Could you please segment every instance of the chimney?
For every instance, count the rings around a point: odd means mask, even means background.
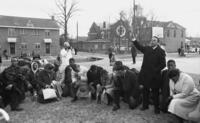
[[[51,20],[55,21],[53,20],[55,20],[55,16],[51,16]]]
[[[104,20],[103,25],[103,29],[106,29],[106,22]]]

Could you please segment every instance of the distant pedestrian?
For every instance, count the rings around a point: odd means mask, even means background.
[[[136,63],[136,59],[137,53],[136,47],[133,45],[132,44],[131,51],[133,63],[134,65]]]
[[[115,56],[114,48],[112,46],[108,48],[108,54],[110,65],[111,67],[113,65],[115,61],[116,61]]]
[[[3,51],[3,55],[7,60],[8,58],[8,53],[6,49]]]
[[[181,48],[178,48],[178,53],[180,57],[181,52]]]
[[[74,48],[75,55],[77,55],[78,51],[78,49],[76,48]]]

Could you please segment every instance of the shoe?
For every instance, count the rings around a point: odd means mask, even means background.
[[[155,108],[154,111],[155,114],[160,114],[160,110],[157,108]]]
[[[148,107],[141,107],[140,110],[142,111],[144,111],[150,108]]]
[[[77,98],[74,98],[70,101],[73,102],[77,101]]]
[[[114,105],[112,111],[116,111],[121,108],[119,107],[121,106]]]
[[[22,111],[24,109],[22,108],[15,108],[10,110],[14,111]]]

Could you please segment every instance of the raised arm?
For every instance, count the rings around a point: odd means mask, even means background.
[[[143,53],[144,53],[145,47],[140,44],[139,43],[134,37],[132,40],[131,40],[137,49],[139,50]]]

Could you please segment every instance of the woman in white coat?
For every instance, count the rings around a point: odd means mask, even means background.
[[[170,90],[170,95],[171,101],[169,105],[168,110],[170,113],[174,114],[180,118],[181,118],[180,122],[183,122],[183,119],[188,120],[189,120],[188,114],[193,111],[196,107],[200,97],[200,92],[196,89],[195,84],[192,78],[192,77],[185,73],[179,71],[179,69],[175,69],[170,71],[168,77],[169,75],[170,83],[169,82]]]
[[[64,47],[61,49],[60,54],[61,63],[59,69],[59,73],[61,74],[61,78],[60,82],[62,83],[64,79],[65,74],[64,73],[66,66],[70,65],[69,64],[69,59],[72,58],[72,51],[70,46],[68,42],[64,42]]]

